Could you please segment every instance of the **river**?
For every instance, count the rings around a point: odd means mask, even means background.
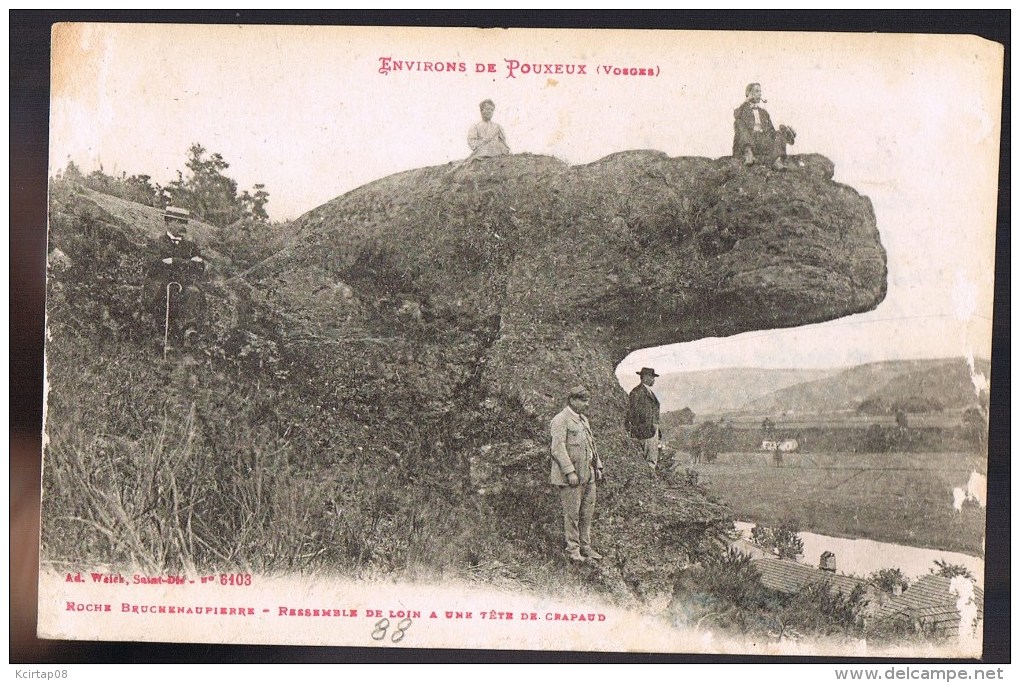
[[[929,573],[935,560],[962,565],[971,571],[980,587],[984,585],[984,562],[982,558],[961,553],[875,541],[868,539],[852,539],[828,536],[811,532],[798,532],[804,547],[803,555],[798,560],[816,567],[822,552],[829,551],[835,553],[837,572],[865,577],[877,570],[893,567],[898,568],[911,580]],[[736,521],[736,528],[741,531],[746,539],[750,539],[750,530],[755,523]]]

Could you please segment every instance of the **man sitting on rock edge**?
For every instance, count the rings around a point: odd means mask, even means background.
[[[767,111],[759,105],[766,102],[761,96],[761,87],[759,83],[749,83],[745,89],[745,101],[734,112],[734,130],[733,157],[742,158],[746,166],[758,163],[770,164],[775,170],[785,170],[786,146],[794,144],[796,133],[790,126],[781,125],[778,131],[774,127]]]

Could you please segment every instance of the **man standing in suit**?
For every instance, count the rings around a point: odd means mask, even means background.
[[[584,386],[576,386],[570,390],[567,406],[550,421],[551,442],[551,483],[558,488],[561,502],[566,543],[565,553],[571,561],[601,560],[603,556],[591,546],[591,529],[596,499],[596,481],[602,478],[603,468],[588,419],[585,415],[590,399],[589,393]]]
[[[205,295],[199,285],[205,274],[206,264],[197,245],[188,238],[189,210],[168,206],[163,213],[165,232],[158,245],[159,257],[148,269],[144,288],[150,309],[162,327],[165,321],[169,323],[168,335],[176,341],[185,341],[202,325],[205,309]]]
[[[651,389],[658,376],[654,369],[643,367],[638,373],[642,381],[629,393],[629,405],[626,425],[630,435],[641,442],[644,458],[650,469],[656,469],[659,455],[660,437],[660,404],[658,398]]]

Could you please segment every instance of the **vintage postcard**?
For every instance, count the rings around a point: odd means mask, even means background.
[[[53,639],[622,652],[978,657],[982,649],[991,331],[1003,46],[971,36],[727,32],[110,24],[57,24],[52,39],[45,423],[38,634]]]

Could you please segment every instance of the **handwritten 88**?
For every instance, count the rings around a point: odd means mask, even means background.
[[[219,574],[219,581],[221,585],[238,586],[250,586],[252,582],[252,577],[250,574],[237,573],[233,574]]]
[[[410,618],[405,618],[398,622],[395,629],[390,637],[391,642],[398,643],[404,639],[407,630],[413,622]],[[386,638],[390,623],[389,619],[383,618],[376,623],[371,634],[372,639],[378,641]]]

